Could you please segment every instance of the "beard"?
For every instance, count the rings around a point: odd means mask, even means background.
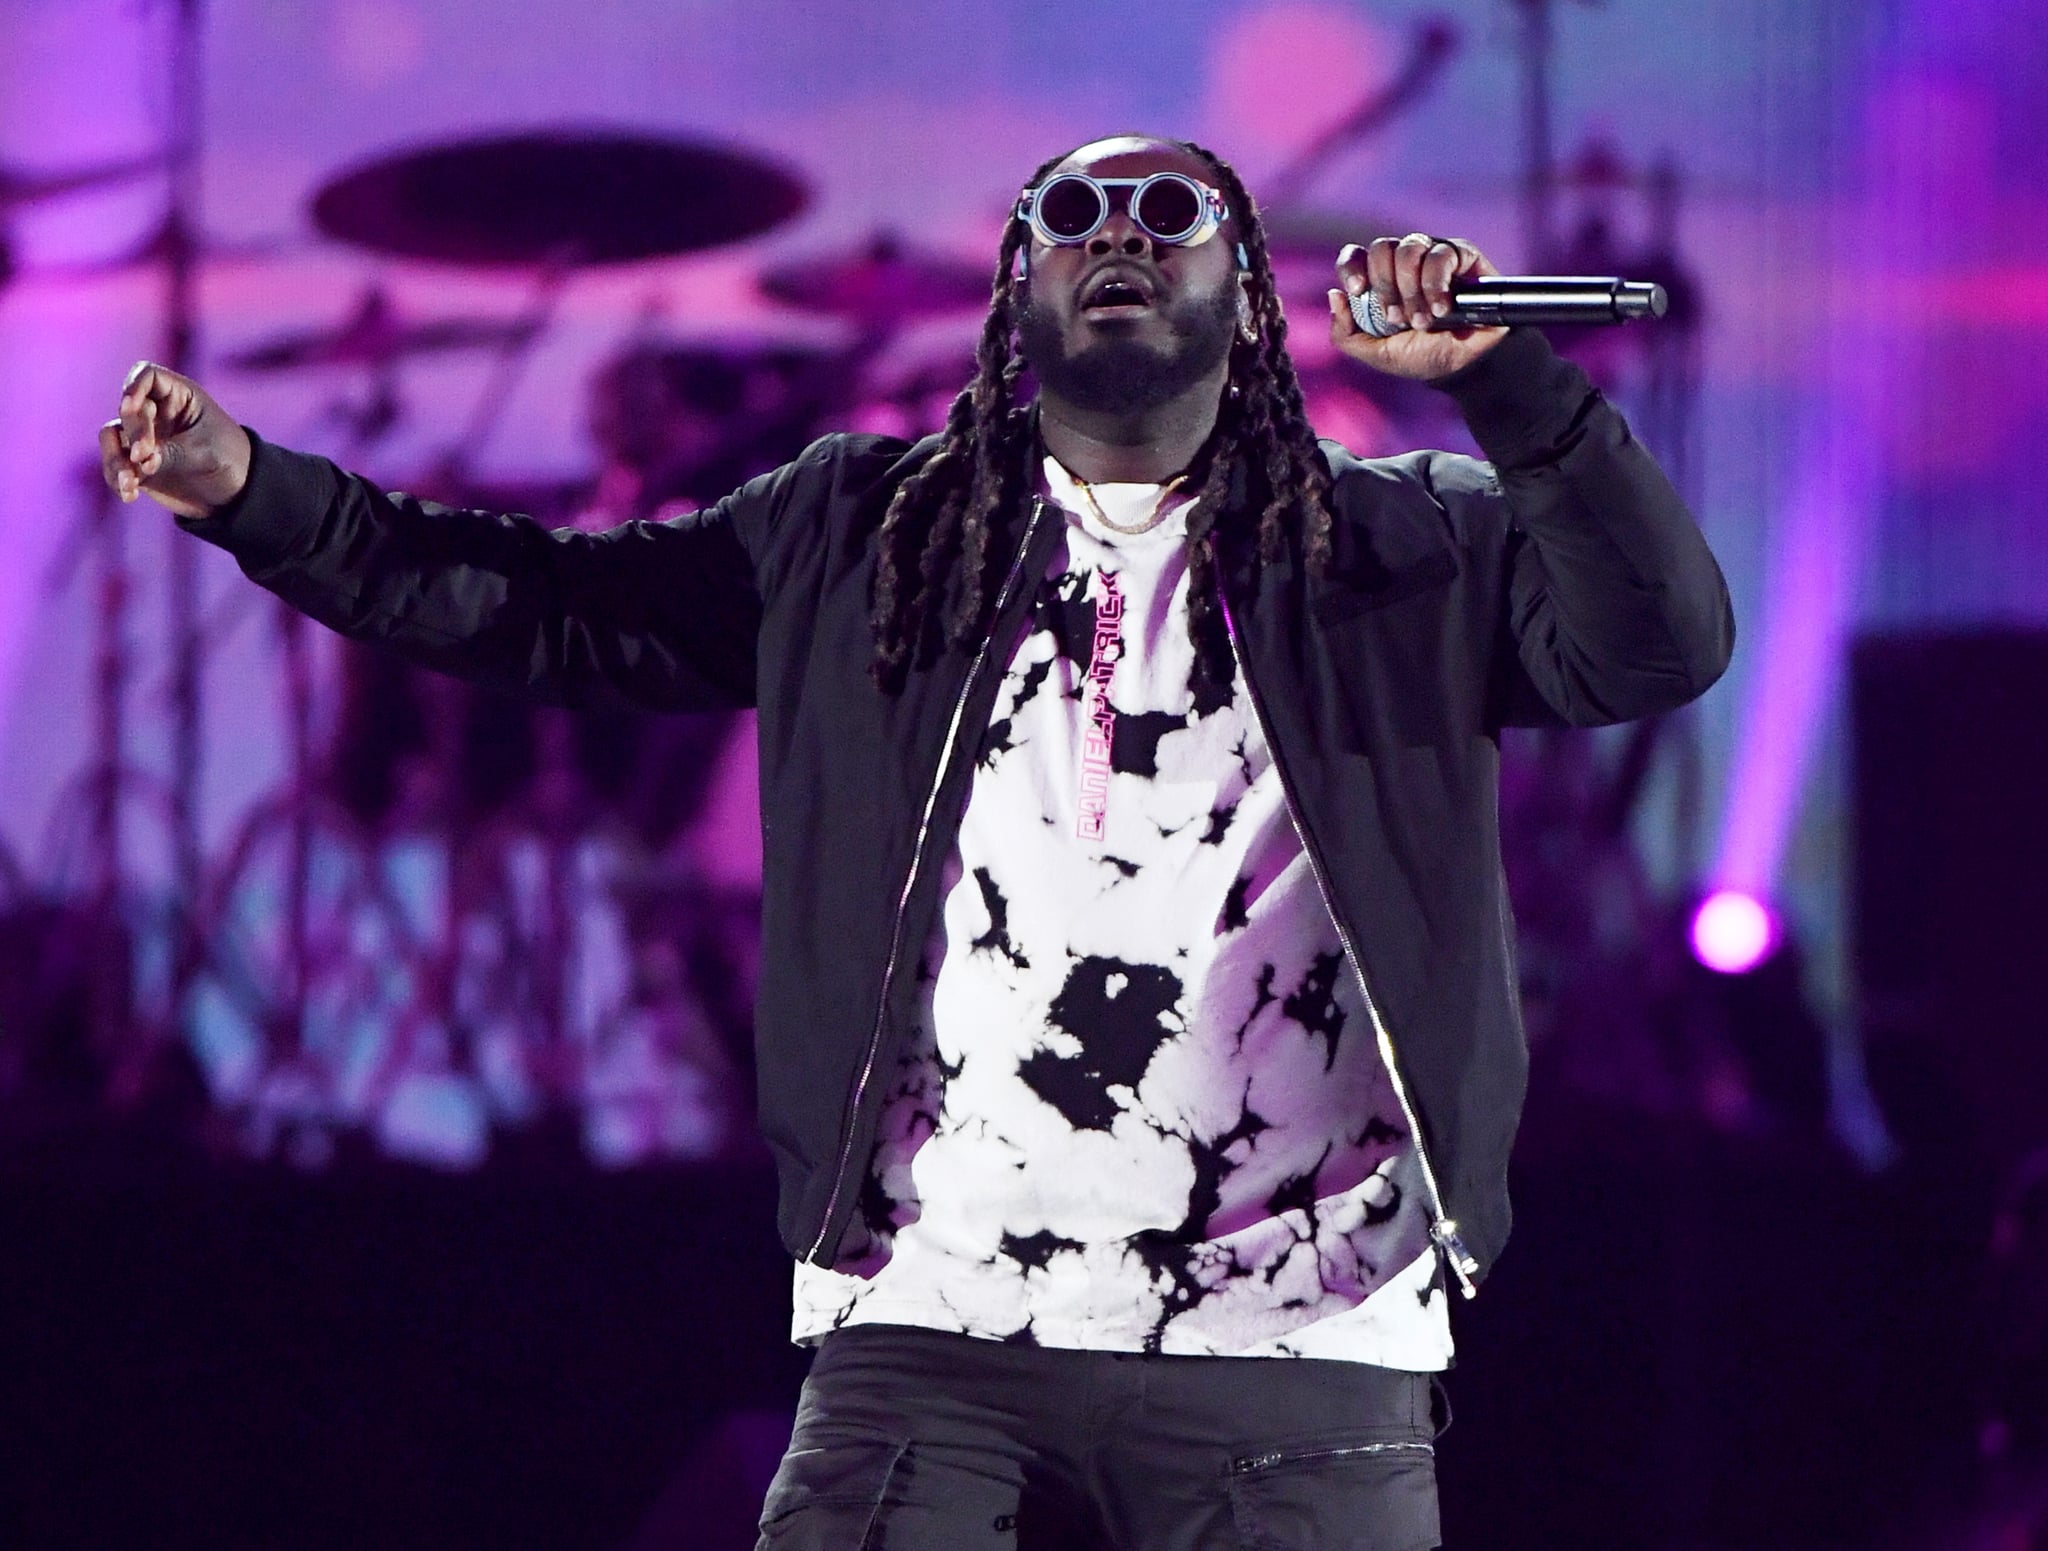
[[[1017,320],[1019,350],[1042,389],[1083,410],[1122,417],[1158,408],[1193,388],[1227,361],[1237,327],[1234,287],[1225,286],[1208,295],[1181,298],[1160,309],[1172,336],[1163,348],[1142,342],[1120,327],[1105,328],[1079,350],[1067,351],[1058,319],[1026,297]]]

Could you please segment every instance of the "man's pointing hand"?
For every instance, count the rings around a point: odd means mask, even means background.
[[[145,493],[180,517],[204,517],[235,498],[248,480],[252,446],[247,432],[192,380],[148,361],[133,367],[122,389],[117,416],[99,429],[102,476],[124,502]]]

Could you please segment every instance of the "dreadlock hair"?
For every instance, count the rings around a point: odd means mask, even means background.
[[[894,494],[882,520],[871,620],[877,651],[870,671],[884,688],[899,687],[914,657],[929,646],[970,644],[988,625],[992,604],[991,525],[1020,495],[1028,466],[1029,414],[1015,402],[1015,387],[1026,366],[1017,349],[1018,253],[1029,239],[1029,227],[1013,214],[1005,229],[994,275],[992,303],[978,343],[976,376],[951,404],[938,450]],[[1221,685],[1229,678],[1229,646],[1218,604],[1215,524],[1241,471],[1249,500],[1258,505],[1256,563],[1276,562],[1293,541],[1316,573],[1327,567],[1332,546],[1327,473],[1305,415],[1299,381],[1285,347],[1286,326],[1257,209],[1233,167],[1212,152],[1191,142],[1173,141],[1213,171],[1244,252],[1252,340],[1239,333],[1230,350],[1230,382],[1213,432],[1187,471],[1199,494],[1189,518],[1187,623],[1195,652],[1195,687]],[[1066,156],[1042,162],[1024,186],[1037,186]]]

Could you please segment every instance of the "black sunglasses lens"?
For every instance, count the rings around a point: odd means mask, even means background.
[[[1094,185],[1076,177],[1061,177],[1046,183],[1036,199],[1036,213],[1042,226],[1057,239],[1069,241],[1079,240],[1095,230],[1104,217],[1102,195]]]
[[[1173,241],[1191,234],[1200,224],[1203,212],[1200,194],[1191,184],[1176,178],[1160,178],[1136,191],[1137,204],[1132,214],[1146,230],[1161,240]]]

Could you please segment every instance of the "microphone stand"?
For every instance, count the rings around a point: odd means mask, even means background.
[[[121,515],[102,481],[94,477],[84,496],[92,505],[91,521],[100,563],[95,602],[96,635],[94,673],[95,753],[90,780],[91,950],[90,1024],[95,1041],[106,1053],[126,1048],[130,1014],[127,933],[121,929],[123,868],[122,800],[126,691],[131,669],[125,626],[131,591]]]

